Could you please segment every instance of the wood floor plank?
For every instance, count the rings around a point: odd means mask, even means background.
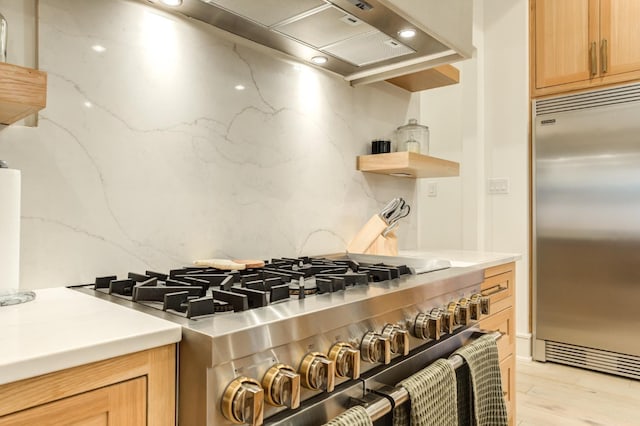
[[[518,360],[516,369],[517,415],[517,425],[522,426],[544,425],[593,426],[636,426],[640,425],[640,381],[610,375],[557,364]]]

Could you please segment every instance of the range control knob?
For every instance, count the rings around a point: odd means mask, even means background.
[[[409,346],[409,335],[408,331],[398,325],[392,324],[386,324],[381,333],[382,336],[389,340],[390,344],[390,352],[393,354],[398,354],[404,356],[408,355],[410,347]]]
[[[342,342],[338,342],[332,346],[329,352],[329,358],[335,363],[335,373],[337,377],[347,377],[353,379],[359,378],[360,374],[360,351],[354,348],[350,343]]]
[[[461,298],[458,302],[458,310],[460,317],[461,325],[465,325],[469,324],[471,319],[470,314],[470,308],[469,299],[465,298]]]
[[[298,408],[300,404],[300,375],[290,366],[283,364],[276,364],[267,371],[262,381],[262,385],[265,392],[265,398],[268,403],[274,406],[286,406],[293,409]]]
[[[328,392],[332,392],[334,388],[335,374],[335,364],[324,354],[317,352],[311,352],[304,357],[300,365],[301,385],[312,390],[324,390]]]
[[[464,326],[468,325],[470,321],[469,312],[469,308],[467,303],[467,299],[462,298],[459,302],[450,302],[447,308],[448,312],[453,315],[454,325],[460,325]]]
[[[366,333],[361,342],[361,349],[360,349],[362,360],[372,363],[378,363],[389,364],[391,359],[391,348],[389,339],[375,332]]]
[[[451,334],[454,330],[455,327],[454,314],[449,312],[449,311],[442,308],[435,308],[440,314],[442,318],[441,321],[441,330],[442,332]]]
[[[264,399],[264,393],[258,381],[247,377],[238,377],[228,385],[223,395],[221,407],[224,417],[231,422],[235,424],[248,424],[254,426],[262,425],[263,421]]]
[[[488,315],[490,312],[490,298],[486,296],[482,296],[479,292],[471,296],[469,300],[470,312],[470,316],[472,320],[479,320],[482,315]]]
[[[414,334],[415,337],[425,340],[430,339],[439,340],[441,336],[442,322],[442,314],[437,308],[428,313],[421,313],[416,316],[413,326]]]

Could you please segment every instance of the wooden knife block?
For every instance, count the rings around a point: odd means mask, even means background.
[[[388,256],[398,256],[398,241],[395,232],[389,232],[386,237],[379,235],[364,253],[367,254],[383,255]]]
[[[389,232],[385,238],[381,235],[387,227],[387,223],[376,214],[363,226],[347,247],[347,252],[354,253],[359,253],[396,256],[398,252],[398,247],[397,238],[394,232]]]

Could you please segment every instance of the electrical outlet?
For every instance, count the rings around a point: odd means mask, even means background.
[[[430,197],[437,197],[437,182],[428,182],[427,185],[427,196]]]
[[[488,178],[488,194],[509,194],[509,178]]]

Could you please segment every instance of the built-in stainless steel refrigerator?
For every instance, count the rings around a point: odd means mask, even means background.
[[[640,83],[608,89],[533,101],[533,244],[533,355],[536,360],[557,362],[640,379]]]

